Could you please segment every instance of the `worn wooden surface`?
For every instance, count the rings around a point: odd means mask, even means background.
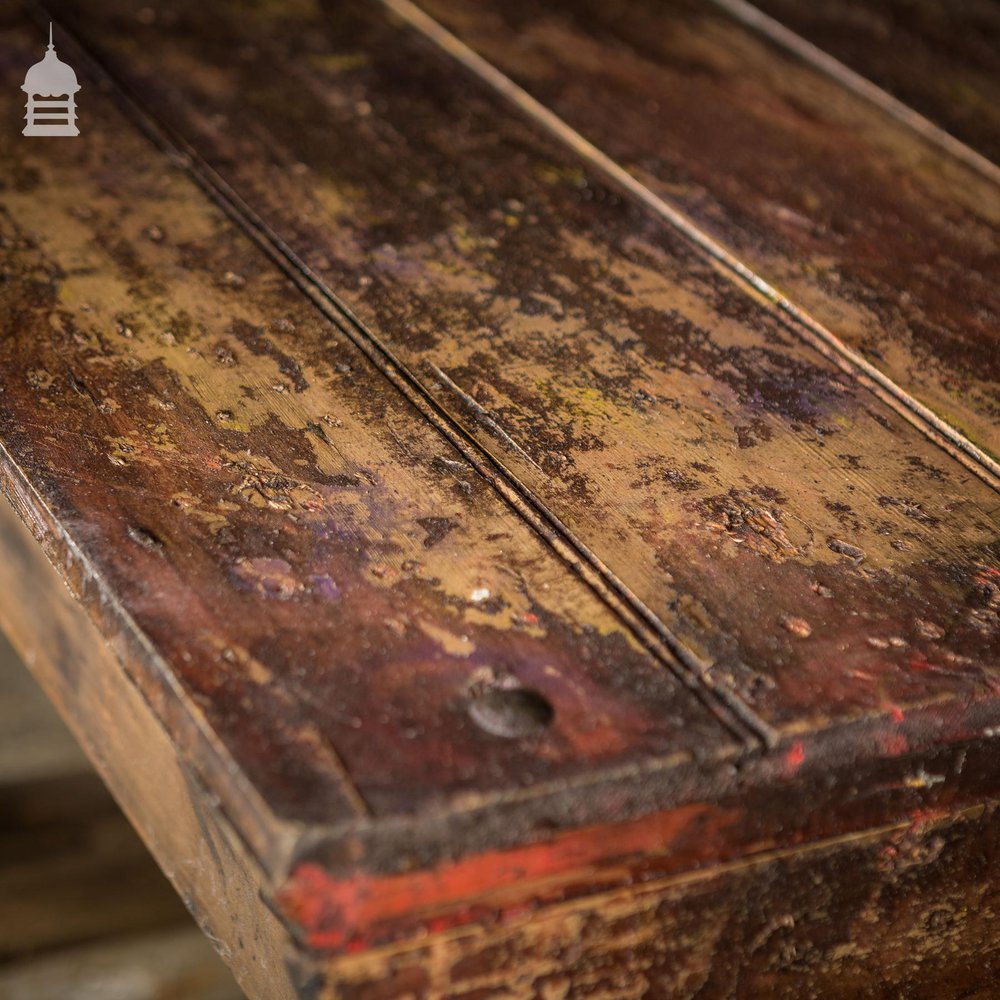
[[[220,810],[218,796],[199,785],[193,762],[186,758],[112,650],[115,640],[109,628],[99,632],[22,522],[27,511],[20,507],[20,519],[5,501],[0,504],[0,531],[5,559],[0,560],[0,625],[47,693],[168,878],[251,997],[284,1000],[294,995],[284,967],[286,941],[272,913],[265,906],[260,895],[268,880]],[[78,564],[64,556],[58,560],[79,593],[85,593]],[[114,888],[96,885],[93,891],[113,900]]]
[[[994,563],[996,494],[860,383],[801,339],[768,305],[751,296],[659,219],[616,193],[552,138],[473,77],[455,86],[461,67],[376,7],[283,5],[276,24],[273,9],[214,6],[209,21],[198,6],[178,3],[174,17],[157,26],[155,67],[148,46],[126,43],[137,29],[129,7],[92,41],[163,118],[177,125],[325,285],[337,293],[379,344],[538,501],[616,583],[628,604],[689,663],[738,695],[770,727],[914,707],[952,690],[987,692],[998,637],[994,621],[954,614],[979,586],[980,567]],[[190,63],[169,88],[158,85],[165,68],[186,56]],[[258,73],[258,63],[288,67],[275,80]],[[950,657],[967,657],[975,670],[951,671]],[[805,620],[807,639],[785,624]],[[913,670],[914,657],[942,670]],[[259,51],[248,60],[245,46],[255,37]]]
[[[873,974],[873,955],[913,935],[920,948],[887,968],[883,996],[940,963],[939,981],[977,987],[990,968],[987,803],[996,797],[1000,623],[997,478],[987,454],[994,428],[996,182],[715,10],[633,3],[617,20],[610,8],[428,3],[429,8],[643,181],[642,189],[408,3],[130,4],[58,2],[61,51],[82,76],[81,141],[3,144],[0,201],[0,473],[15,507],[81,603],[72,605],[22,537],[8,580],[37,580],[4,625],[44,651],[35,667],[252,996],[626,996],[749,995],[720,938],[697,931],[729,919],[760,991]],[[4,121],[18,120],[17,81],[39,46],[31,17],[3,12],[0,69]],[[937,893],[954,900],[956,949],[942,958],[929,917]],[[931,844],[912,879],[882,860],[897,836]],[[527,962],[517,983],[457,955],[482,948]],[[713,237],[794,296],[785,304],[713,246]],[[802,896],[801,935],[783,952],[784,894]],[[654,944],[676,906],[677,951]],[[42,624],[41,602],[57,601],[64,627]],[[868,951],[845,951],[880,912]],[[818,200],[788,207],[786,193],[810,184]],[[636,939],[608,924],[618,898]],[[938,422],[910,392],[957,424]]]
[[[152,640],[145,655],[171,659],[136,680],[154,703],[182,692],[197,712],[188,737],[223,772],[233,754],[256,793],[283,819],[329,823],[390,811],[416,811],[444,793],[498,792],[644,756],[724,753],[735,744],[635,639],[440,433],[213,208],[186,177],[129,126],[94,86],[91,141],[70,149],[10,146],[9,175],[29,182],[4,194],[7,271],[2,354],[4,444],[25,491],[43,491],[47,511],[76,543],[71,525],[82,518],[88,537],[86,571],[115,597],[103,610]],[[473,725],[466,710],[470,686],[501,683],[508,674],[548,697],[556,711],[542,746],[497,740]],[[230,808],[251,814],[258,802],[237,786]],[[424,754],[438,762],[428,774]]]
[[[444,935],[397,952],[378,951],[342,963],[337,986],[305,993],[319,1000],[375,1000],[399,996],[425,998],[451,996],[481,1000],[540,1000],[578,998],[693,1000],[697,998],[800,1000],[817,997],[832,1000],[994,998],[1000,975],[1000,955],[995,932],[1000,902],[995,872],[1000,846],[995,809],[976,810],[943,823],[929,818],[793,852],[599,896],[585,908],[561,907],[490,932]]]

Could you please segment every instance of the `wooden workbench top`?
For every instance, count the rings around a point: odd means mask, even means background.
[[[763,898],[815,907],[806,885],[830,885],[830,918],[848,941],[904,875],[885,851],[921,856],[905,915],[917,926],[949,892],[968,910],[965,941],[985,933],[994,898],[975,876],[995,848],[988,804],[998,792],[1000,592],[997,300],[998,171],[984,157],[749,24],[740,5],[464,3],[170,3],[154,7],[54,2],[57,50],[80,76],[79,139],[22,139],[19,81],[44,44],[32,12],[0,14],[0,105],[9,135],[0,148],[0,478],[33,542],[7,514],[1,580],[12,600],[1,616],[165,867],[253,997],[692,996],[677,972],[720,961],[726,924],[766,968],[776,912],[754,909]],[[820,954],[772,988],[793,988],[796,974],[844,976],[849,955]],[[657,952],[667,907],[675,934],[709,936]],[[744,996],[736,970],[699,996]],[[625,976],[591,991],[592,962]],[[881,931],[886,955],[903,931],[883,913]],[[923,944],[896,959],[902,985]],[[615,919],[646,929],[629,945]]]

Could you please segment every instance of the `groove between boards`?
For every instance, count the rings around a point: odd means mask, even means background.
[[[749,749],[777,746],[781,735],[728,688],[718,685],[695,656],[638,596],[534,494],[439,404],[421,382],[353,313],[331,288],[327,286],[175,129],[163,122],[131,96],[125,84],[71,32],[63,28],[65,40],[96,78],[108,81],[111,96],[130,123],[192,178],[218,208],[226,214],[363,354],[420,413],[455,448],[533,530],[618,617],[638,641],[714,714],[720,723]],[[47,8],[31,0],[23,0],[39,25],[53,20]]]

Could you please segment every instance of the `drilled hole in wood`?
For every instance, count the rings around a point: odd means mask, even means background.
[[[130,539],[149,551],[161,552],[165,545],[162,540],[155,532],[148,528],[142,526],[130,525],[127,529],[127,533]]]
[[[510,738],[524,737],[540,732],[549,726],[554,716],[553,707],[545,697],[533,690],[522,688],[508,688],[490,687],[476,694],[469,703],[469,713],[474,722],[485,731],[493,735]]]

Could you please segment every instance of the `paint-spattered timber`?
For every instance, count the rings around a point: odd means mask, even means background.
[[[755,300],[681,237],[609,187],[572,153],[417,34],[373,6],[347,4],[254,9],[174,3],[157,20],[155,61],[130,8],[108,1],[100,38],[81,17],[77,28],[161,118],[182,132],[320,278],[352,307],[374,337],[423,381],[423,387],[565,525],[710,674],[773,725],[790,729],[869,714],[896,721],[946,698],[972,703],[994,691],[999,640],[996,494],[849,374],[812,349],[765,303]],[[973,247],[986,239],[974,205],[956,207]]]
[[[342,963],[336,981],[317,993],[318,1000],[375,1000],[402,995],[420,1000],[479,998],[486,1000],[546,1000],[551,997],[613,997],[617,1000],[798,1000],[802,997],[906,997],[915,1000],[992,996],[1000,969],[994,934],[1000,901],[991,871],[1000,854],[996,808],[992,807],[945,820],[926,819],[819,846],[813,850],[730,867],[691,878],[598,896],[591,909],[559,911],[480,934],[458,935],[414,947],[362,955]]]
[[[76,49],[88,98],[81,143],[3,148],[0,379],[4,488],[102,631],[99,637],[22,532],[3,577],[27,581],[15,596],[49,685],[253,997],[380,998],[733,995],[879,977],[898,989],[957,981],[971,989],[990,967],[995,822],[984,802],[997,797],[997,497],[852,375],[810,350],[767,304],[758,301],[434,46],[369,5],[280,4],[131,7],[102,2],[80,10],[78,26],[140,101],[183,132],[251,202],[236,206],[196,157],[158,152],[141,110],[114,111],[115,90]],[[238,230],[256,208],[361,316],[359,329],[259,232],[257,249]],[[9,96],[34,52],[30,30],[0,31],[0,76]],[[758,711],[782,731],[763,749],[745,728]],[[700,700],[680,688],[671,670],[701,685]],[[683,666],[656,641],[680,638]],[[50,600],[57,628],[40,621]]]

